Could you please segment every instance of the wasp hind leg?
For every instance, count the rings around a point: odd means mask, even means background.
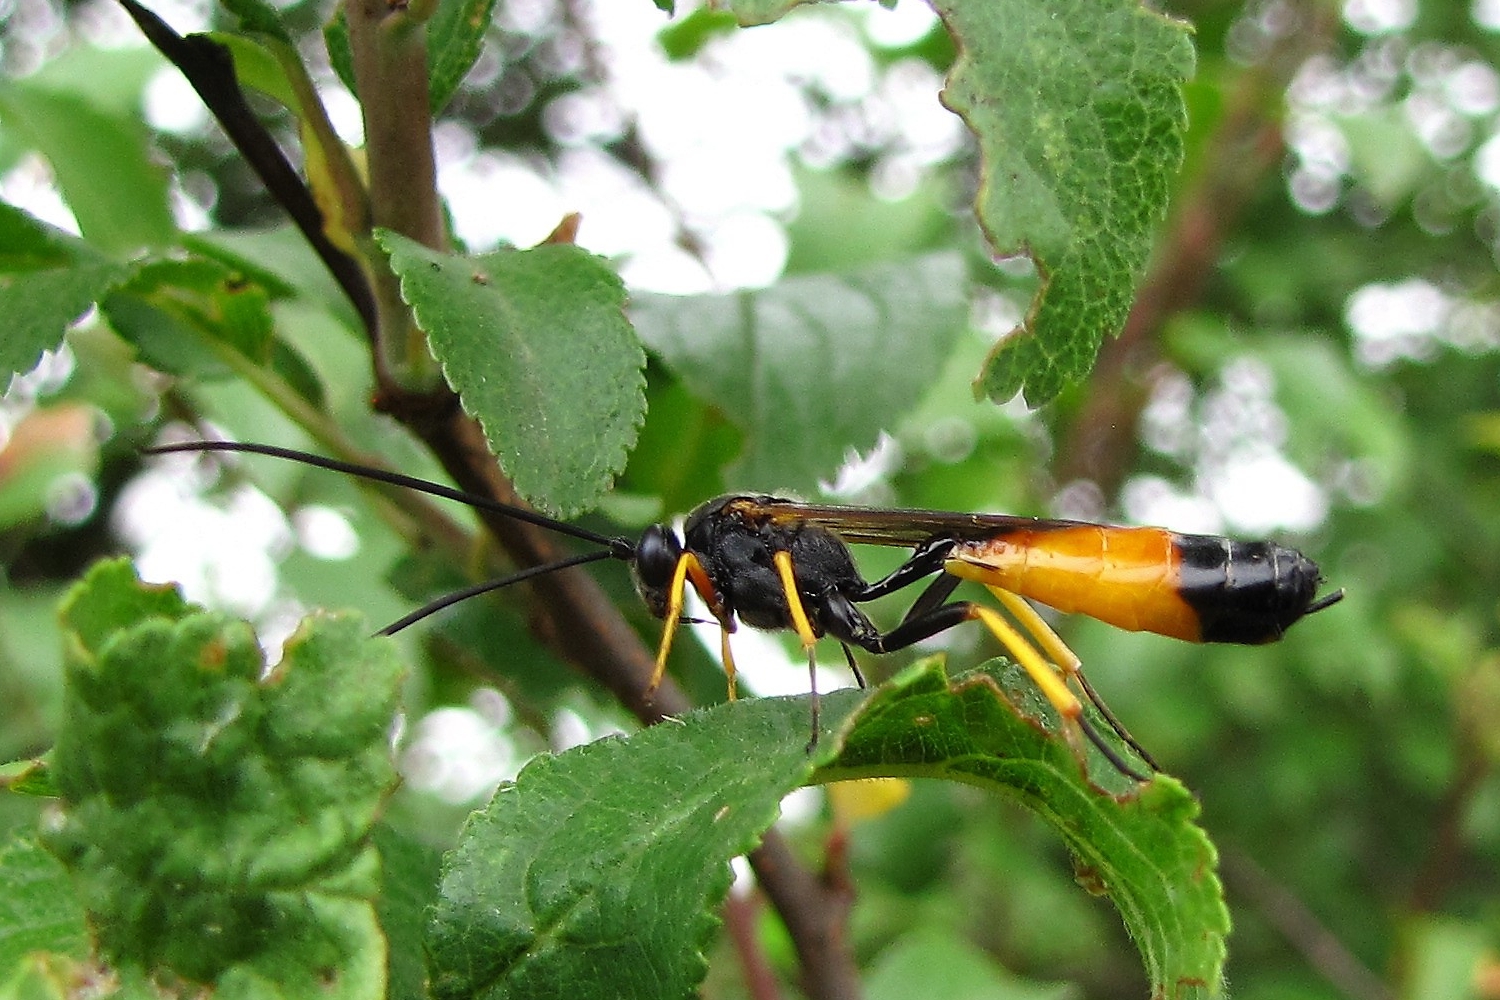
[[[1050,663],[1038,648],[998,611],[972,602],[941,603],[958,584],[957,577],[940,577],[920,596],[905,619],[888,633],[871,637],[864,647],[878,653],[895,651],[969,621],[979,620],[1022,668],[1061,717],[1066,738],[1077,747],[1076,734],[1081,732],[1118,771],[1136,781],[1148,781],[1149,777],[1130,764],[1112,744],[1105,740],[1083,711],[1083,706],[1064,678],[1082,675]],[[1074,664],[1078,659],[1068,651]]]
[[[1081,669],[1081,660],[1029,602],[1013,592],[990,586],[990,590],[1010,614],[1031,636],[1067,680],[1075,681],[1079,688],[1116,735],[1154,771],[1161,770],[1154,758],[1128,731],[1094,689]]]
[[[971,616],[981,621],[1023,668],[1063,719],[1064,730],[1072,743],[1074,732],[1081,731],[1118,771],[1136,781],[1146,781],[1150,778],[1131,765],[1097,730],[1084,712],[1082,704],[1063,679],[1066,673],[1047,660],[1030,641],[997,611],[978,605],[971,605]]]

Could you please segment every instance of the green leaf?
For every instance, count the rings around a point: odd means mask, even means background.
[[[325,45],[329,55],[331,67],[340,80],[351,93],[358,94],[354,75],[352,51],[349,36],[347,19],[341,4],[333,17],[325,25],[323,31]]]
[[[935,7],[960,50],[942,96],[945,104],[964,118],[979,140],[983,171],[976,209],[991,246],[1001,255],[1030,255],[1043,279],[1023,327],[996,346],[976,387],[981,393],[1001,402],[1022,391],[1029,405],[1042,405],[1090,369],[1105,335],[1117,334],[1130,309],[1134,284],[1147,262],[1154,228],[1162,218],[1182,155],[1187,122],[1181,87],[1193,70],[1194,52],[1187,27],[1130,0],[935,0]]]
[[[136,114],[107,114],[76,94],[51,91],[12,80],[0,89],[0,120],[17,138],[47,157],[58,186],[78,222],[82,235],[99,250],[119,256],[131,256],[145,247],[166,245],[173,241],[177,232],[168,204],[168,173],[152,154],[145,126]]]
[[[746,435],[745,452],[728,475],[730,488],[809,490],[835,472],[850,451],[868,449],[918,401],[939,373],[968,315],[965,265],[958,254],[940,253],[895,263],[882,263],[843,274],[796,276],[765,290],[690,297],[645,295],[634,298],[631,313],[643,341],[677,373],[695,394],[720,409]]]
[[[304,112],[283,66],[272,52],[257,39],[225,32],[208,32],[205,36],[228,50],[233,60],[235,77],[243,88],[253,89],[271,98],[301,118]]]
[[[373,836],[382,861],[382,890],[377,903],[381,927],[389,943],[390,1000],[426,1000],[426,970],[422,940],[429,909],[436,901],[440,856],[436,850],[399,833],[382,824],[375,828]]]
[[[68,326],[113,287],[127,279],[131,269],[108,260],[83,241],[47,225],[10,206],[0,203],[0,315],[6,318],[0,326],[0,381],[8,385],[10,374],[31,371],[45,351],[58,348]]]
[[[141,585],[127,561],[98,564],[64,603],[67,694],[53,765],[67,809],[46,843],[72,870],[102,950],[118,965],[173,973],[230,992],[253,989],[263,996],[383,997],[386,952],[371,901],[378,888],[378,859],[367,841],[377,813],[395,780],[389,738],[402,671],[388,642],[368,639],[368,627],[355,615],[321,615],[306,619],[271,672],[249,626],[187,605],[173,588]]]
[[[50,767],[49,761],[43,758],[13,761],[0,766],[0,790],[25,795],[32,795],[44,797],[56,797],[58,793]]]
[[[226,346],[254,362],[267,361],[273,332],[266,294],[217,261],[168,259],[148,263],[104,305],[117,332],[136,345],[143,360],[159,370],[173,374],[221,377],[231,371],[224,361],[221,348]]]
[[[31,840],[14,840],[0,848],[0,984],[6,983],[29,954],[44,953],[82,959],[89,954],[89,938],[83,910],[75,896],[72,882],[66,869],[48,852]]]
[[[287,270],[293,271],[297,277],[311,277],[306,273],[314,259],[310,250],[300,257],[294,251],[305,248],[305,243],[289,245],[281,237],[296,232],[289,227],[252,231],[226,230],[197,234],[184,234],[180,242],[182,247],[198,256],[217,261],[227,268],[260,286],[272,301],[301,297],[316,299],[337,289],[331,284],[312,286],[300,289]]]
[[[1080,882],[1112,899],[1140,951],[1156,997],[1216,996],[1221,982],[1229,921],[1216,869],[1217,853],[1195,821],[1200,807],[1177,780],[1160,774],[1146,785],[1129,784],[1119,796],[1103,793],[1092,781],[1114,786],[1123,780],[1092,756],[1088,780],[1068,744],[1035,722],[1021,716],[1005,692],[1017,668],[977,671],[949,682],[940,668],[918,665],[877,690],[862,709],[836,761],[817,772],[819,781],[894,775],[937,777],[974,784],[1012,797],[1047,821],[1061,836],[1073,854]],[[1019,689],[1029,702],[1035,689],[1026,684]]]
[[[63,50],[50,59],[34,74],[27,77],[27,82],[52,93],[69,93],[89,103],[102,113],[119,118],[138,118],[141,113],[141,100],[147,86],[157,74],[170,65],[160,53],[149,47],[96,48],[91,45],[76,45]]]
[[[470,822],[445,867],[430,937],[435,996],[492,998],[546,996],[674,997],[688,995],[704,973],[703,949],[715,924],[714,910],[729,885],[726,860],[749,849],[774,818],[781,796],[810,778],[822,782],[886,775],[937,777],[966,782],[1015,798],[1053,825],[1076,856],[1081,879],[1111,896],[1138,943],[1159,996],[1186,996],[1203,983],[1210,994],[1219,982],[1228,923],[1211,846],[1193,821],[1197,804],[1178,782],[1164,776],[1139,787],[1091,756],[1090,773],[1100,782],[1126,790],[1117,797],[1086,778],[1069,743],[1012,704],[1000,683],[1018,676],[1013,667],[949,681],[941,667],[930,663],[909,669],[868,697],[852,690],[824,697],[822,734],[815,754],[806,752],[808,698],[732,702],[623,739],[609,739],[533,763]],[[1041,697],[1019,680],[1028,703]]]
[[[485,36],[490,24],[495,0],[452,0],[437,5],[428,27],[429,77],[429,100],[431,111],[435,114],[445,107],[479,56]]]
[[[729,0],[727,6],[741,25],[748,26],[767,24],[778,20],[793,8],[812,0]]]
[[[378,236],[401,280],[402,296],[412,307],[451,386],[458,392],[466,411],[480,421],[492,449],[522,495],[540,507],[561,516],[577,514],[594,504],[623,466],[644,414],[644,353],[623,312],[625,293],[617,276],[602,260],[572,245],[545,245],[526,250],[502,250],[472,258],[442,254],[386,231]]]
[[[799,212],[786,226],[790,247],[784,271],[789,275],[848,269],[901,259],[953,244],[956,227],[946,183],[934,177],[902,199],[894,201],[875,195],[867,178],[854,171],[801,169],[796,172]]]
[[[924,929],[894,942],[880,955],[865,982],[866,996],[871,1000],[905,1000],[912,997],[940,997],[944,1000],[1070,1000],[1079,994],[1072,984],[1041,985],[1024,980],[998,965],[994,958],[961,938],[933,929]]]
[[[609,997],[618,999],[687,997],[707,970],[703,953],[718,922],[713,912],[732,881],[728,860],[751,849],[775,818],[781,797],[806,781],[814,765],[806,750],[809,717],[806,699],[756,699],[693,714],[685,725],[663,724],[625,739],[611,738],[558,755],[538,758],[470,820],[445,866],[429,935],[434,997]],[[859,702],[860,693],[849,691],[824,699],[824,755],[832,750],[833,732]]]
[[[295,41],[287,30],[279,12],[263,0],[223,0],[223,7],[238,19],[237,30],[242,33],[262,34],[288,45],[294,45]]]
[[[737,20],[731,12],[705,5],[696,8],[683,17],[664,26],[657,34],[657,41],[668,59],[674,61],[685,61],[694,57],[711,40],[734,30],[737,26]]]
[[[144,361],[161,371],[200,378],[220,378],[245,371],[244,361],[257,368],[269,368],[315,405],[322,401],[322,385],[303,358],[275,334],[268,291],[242,273],[220,261],[206,258],[174,259],[146,263],[131,280],[105,301],[105,310],[117,332],[137,347]]]
[[[358,317],[325,267],[294,226],[288,225],[262,230],[215,230],[199,234],[185,234],[180,244],[198,255],[218,260],[264,288],[273,300],[296,297],[305,308],[321,307],[344,320],[349,329],[359,328]]]
[[[479,56],[491,19],[495,0],[457,0],[435,5],[435,13],[427,25],[429,61],[429,106],[434,116],[446,106]],[[345,14],[341,8],[324,28],[325,42],[333,69],[347,88],[357,94],[353,69],[353,60]]]

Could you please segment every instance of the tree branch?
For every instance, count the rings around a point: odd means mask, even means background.
[[[646,693],[656,659],[593,578],[581,570],[568,570],[529,581],[537,600],[533,628],[541,640],[606,688],[645,725],[688,712],[692,705],[671,678],[666,678],[651,698]],[[813,1000],[851,1000],[859,995],[857,970],[842,933],[851,895],[843,882],[827,886],[796,860],[785,842],[773,828],[749,859],[761,886],[784,921],[801,961],[805,988]],[[401,417],[425,441],[458,487],[508,503],[522,503],[492,457],[477,423],[461,413],[452,397],[445,411],[405,412]],[[554,560],[563,554],[550,532],[501,516],[478,512],[486,528],[517,565],[525,568]],[[385,401],[400,408],[400,398]]]
[[[373,225],[391,230],[439,251],[448,247],[437,187],[429,97],[425,25],[404,8],[379,0],[348,0],[345,5],[357,91],[363,115]],[[373,332],[377,383],[385,389],[401,387],[411,391],[438,391],[442,379],[422,333],[400,296],[399,279],[384,264],[384,253],[369,239],[364,250],[375,266],[375,297],[380,319]]]
[[[152,12],[132,0],[118,0],[152,45],[179,69],[274,199],[283,207],[353,305],[367,328],[374,329],[377,319],[375,299],[360,261],[334,244],[325,232],[323,216],[309,188],[266,128],[251,111],[235,75],[232,57],[225,46],[201,34],[183,37]]]
[[[781,917],[797,952],[802,969],[802,986],[809,996],[821,1000],[857,1000],[861,995],[857,972],[844,931],[853,897],[837,852],[830,851],[829,875],[817,879],[795,860],[787,843],[772,831],[749,859],[761,887]]]
[[[761,946],[756,924],[760,909],[760,897],[753,893],[742,893],[732,890],[723,905],[724,925],[740,961],[747,993],[752,1000],[781,1000],[782,994],[779,984]]]

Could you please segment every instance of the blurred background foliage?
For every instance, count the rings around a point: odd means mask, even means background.
[[[879,448],[827,473],[831,494],[852,502],[1072,516],[1286,540],[1304,547],[1349,597],[1272,648],[1201,648],[1070,619],[1060,624],[1116,713],[1200,797],[1235,912],[1228,985],[1238,998],[1500,997],[1500,629],[1500,281],[1500,3],[1403,0],[1181,2],[1168,7],[1197,28],[1188,159],[1133,315],[1088,382],[1040,412],[975,403],[969,384],[991,344],[1023,314],[1035,283],[1027,267],[984,257],[967,210],[975,184],[973,146],[935,97],[952,48],[926,7],[819,6],[753,32],[686,4],[670,22],[642,1],[509,0],[435,136],[455,233],[473,249],[538,242],[569,211],[583,212],[582,245],[614,258],[634,291],[723,291],[957,246],[971,259],[972,316],[919,407],[893,419]],[[203,420],[238,438],[306,447],[309,440],[243,380],[208,357],[149,357],[91,315],[0,403],[0,760],[44,752],[59,704],[55,602],[85,565],[109,552],[132,551],[148,578],[181,580],[190,597],[247,614],[274,638],[310,606],[354,607],[383,622],[462,574],[410,547],[369,497],[335,476],[272,464],[142,463],[137,447]],[[347,432],[418,475],[435,471],[416,446],[369,412],[368,362],[344,307],[252,176],[176,77],[104,0],[7,0],[0,8],[0,197],[67,229],[80,175],[129,235],[174,226],[239,259],[276,295],[278,330],[303,355]],[[919,784],[904,804],[856,821],[811,792],[787,812],[810,858],[850,823],[855,939],[874,997],[904,981],[902,966],[987,969],[993,996],[1139,996],[1139,966],[1110,909],[1075,888],[1062,847],[1031,817],[966,788]],[[471,807],[531,755],[629,725],[623,713],[530,638],[520,601],[475,602],[405,641],[413,676],[395,819],[442,845]],[[734,485],[729,476],[742,433],[660,364],[650,367],[648,422],[617,492],[593,521],[629,532]],[[327,5],[310,0],[281,8],[321,76],[335,124],[357,142],[358,112],[327,70],[320,33]],[[785,653],[772,642],[741,653],[759,691],[801,689],[800,671],[752,669]],[[685,683],[704,702],[723,697],[713,655],[683,653]],[[213,27],[216,9],[187,0],[153,8],[181,31]],[[951,636],[955,667],[992,654],[975,629]],[[617,566],[597,574],[654,636]],[[3,797],[5,823],[34,822],[31,803]],[[740,991],[727,962],[708,984],[713,996]],[[862,553],[873,576],[896,555]]]

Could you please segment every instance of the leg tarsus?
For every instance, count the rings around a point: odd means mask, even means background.
[[[721,626],[721,659],[725,670],[727,681],[727,697],[729,701],[737,701],[737,670],[730,642],[730,630]]]
[[[1075,675],[1088,700],[1106,721],[1115,734],[1129,746],[1153,772],[1160,772],[1161,768],[1150,753],[1132,736],[1096,692],[1080,669]],[[1150,778],[1136,775],[1133,771],[1122,766],[1111,756],[1112,760],[1120,770],[1140,781],[1146,781]]]
[[[815,750],[818,744],[820,735],[820,697],[817,686],[815,653],[812,647],[807,648],[811,697],[810,701],[811,735],[805,751],[810,754]]]
[[[852,651],[847,643],[840,642],[840,646],[846,659],[847,664],[857,683],[858,687],[862,690],[867,689],[867,684],[864,676],[857,663]]]
[[[1081,669],[1081,660],[1029,602],[1016,593],[991,585],[987,587],[1040,647],[1042,651],[1058,668],[1065,678],[1076,681],[1079,688],[1117,736],[1126,744],[1154,771],[1161,770],[1149,753],[1126,729],[1094,689]]]
[[[1101,735],[1085,715],[1080,714],[1074,721],[1093,745],[1110,763],[1119,772],[1130,779],[1143,783],[1151,781],[1151,775],[1141,772],[1130,764],[1116,749],[1103,739]],[[1152,770],[1158,770],[1153,763]]]

